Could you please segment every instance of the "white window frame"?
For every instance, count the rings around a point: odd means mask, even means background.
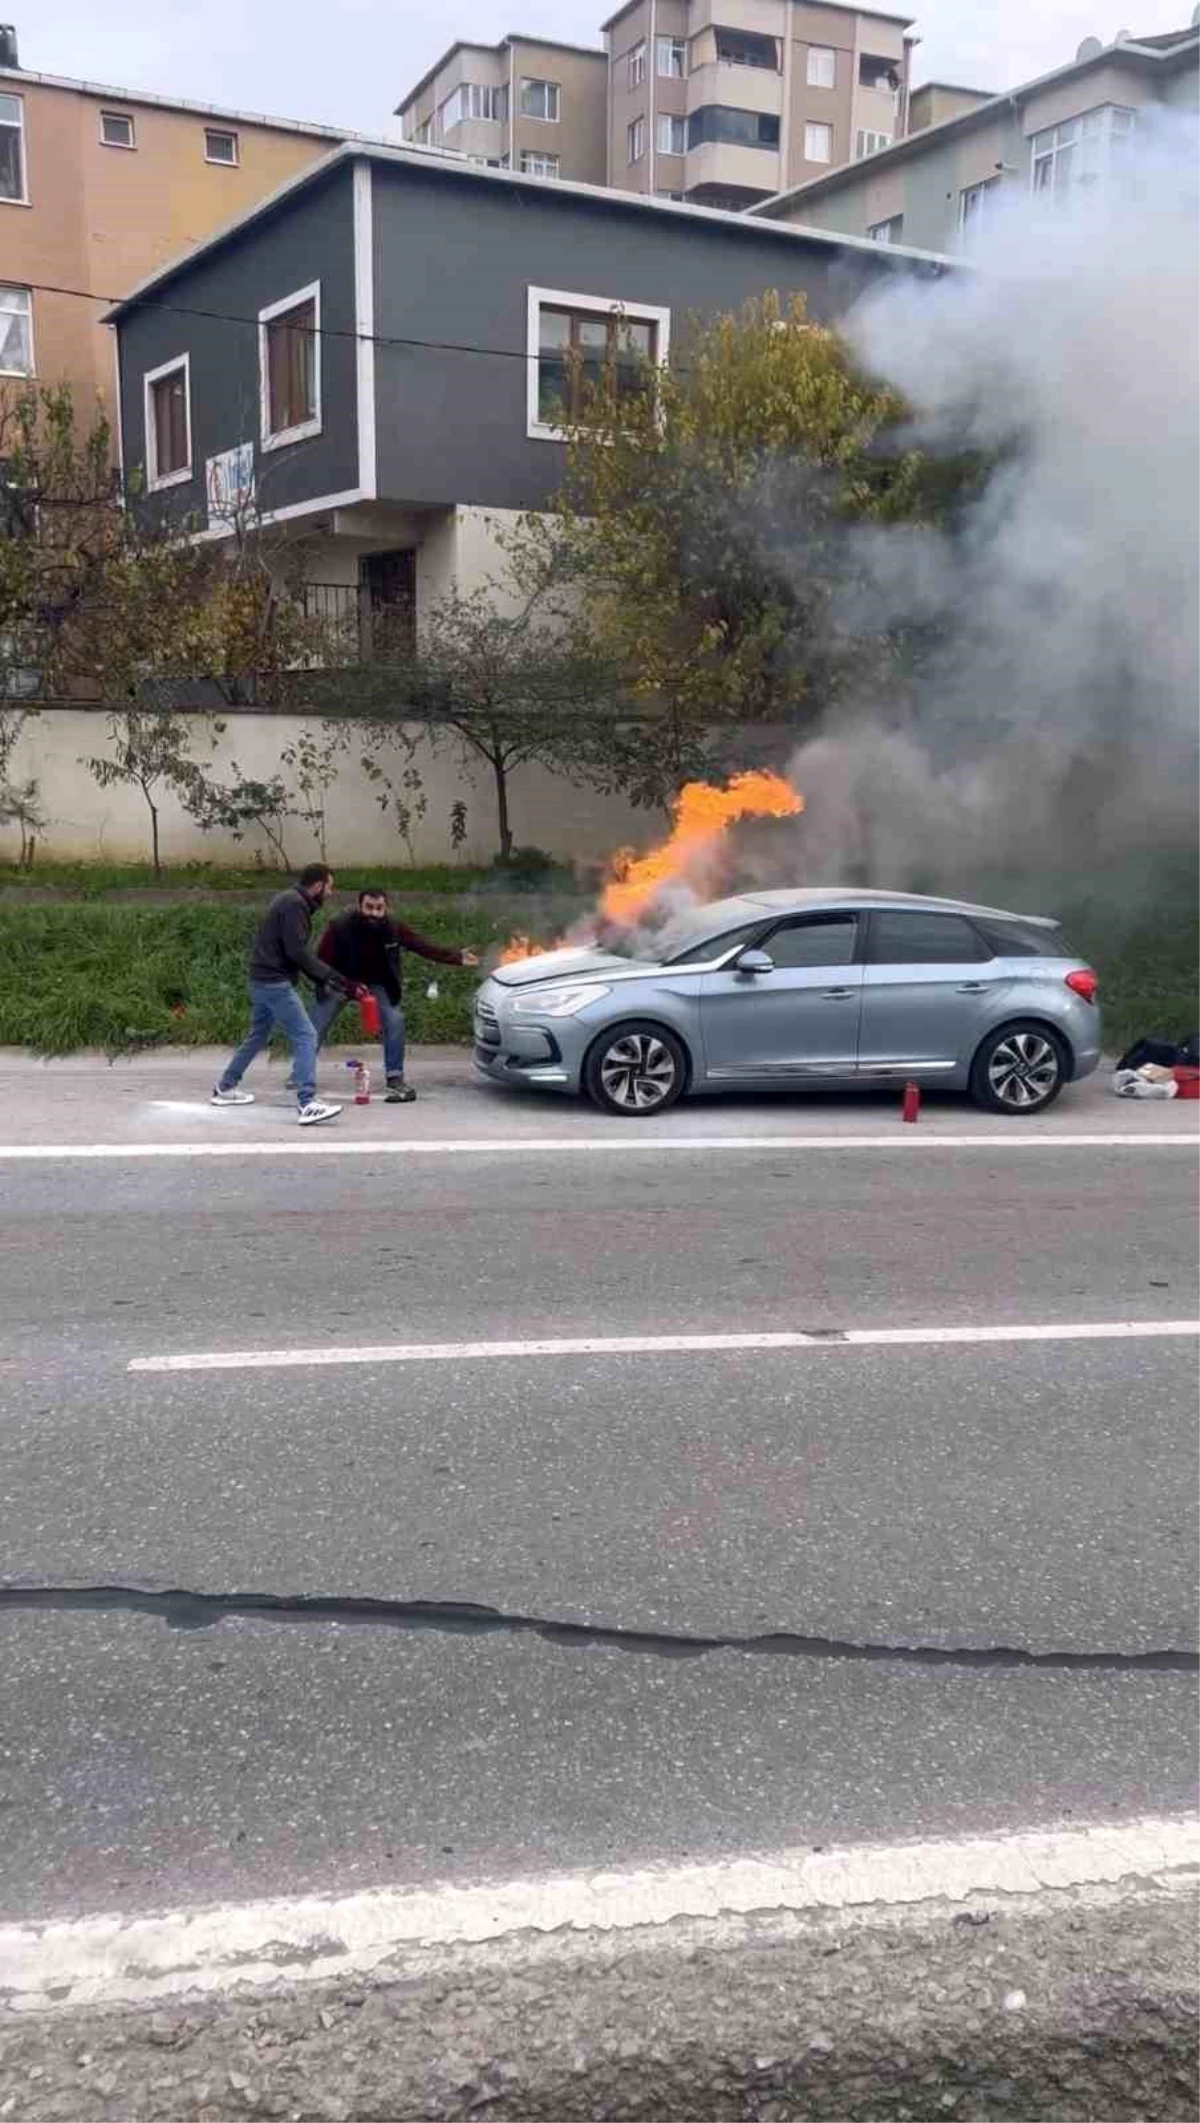
[[[804,158],[806,162],[828,165],[833,163],[834,135],[832,124],[827,121],[806,121],[804,129]],[[810,138],[817,133],[824,134],[828,142],[828,152],[824,154],[815,154],[810,151]]]
[[[258,312],[259,342],[260,436],[261,448],[265,451],[286,447],[321,434],[323,425],[321,338],[321,284],[319,280],[292,292]],[[310,300],[314,303],[314,323],[313,332],[315,413],[310,419],[285,430],[272,431],[270,424],[270,384],[268,350],[268,327],[287,312]]]
[[[519,106],[518,115],[537,123],[559,123],[561,119],[561,83],[544,77],[521,77],[519,89]],[[524,94],[527,87],[537,87],[553,92],[547,98],[547,104],[553,102],[553,113],[535,114],[524,109]]]
[[[190,354],[185,351],[143,375],[143,406],[147,485],[147,491],[158,492],[188,482],[193,477],[194,455],[190,374]],[[154,417],[153,386],[168,376],[182,370],[184,377],[184,399],[187,442],[187,461],[184,467],[160,476],[157,467],[157,425]]]
[[[1118,139],[1126,143],[1137,133],[1137,108],[1115,104],[1105,104],[1092,107],[1030,136],[1030,189],[1036,196],[1044,192],[1053,197],[1103,176],[1111,165],[1113,142]],[[1067,150],[1072,150],[1074,166],[1064,185],[1060,184],[1058,171],[1059,157]],[[1088,145],[1094,142],[1100,143],[1101,151],[1091,168],[1086,167]],[[1049,182],[1039,187],[1037,180],[1039,167],[1044,163],[1049,166]],[[1117,126],[1112,122],[1117,116],[1126,121]],[[1099,121],[1090,127],[1088,121],[1093,119]]]
[[[539,419],[540,314],[543,307],[589,313],[608,319],[617,311],[631,322],[652,324],[655,328],[656,364],[665,368],[669,356],[671,312],[669,308],[587,293],[569,292],[530,285],[527,297],[527,434],[530,439],[561,443],[566,439],[564,429]]]
[[[1002,190],[1002,181],[999,175],[960,188],[958,203],[958,228],[963,235],[969,236],[971,232],[987,225]],[[967,203],[969,199],[978,201],[978,205],[969,212]]]
[[[659,79],[685,79],[687,72],[687,38],[659,34],[656,40],[656,69]],[[668,62],[664,66],[664,54]],[[678,67],[674,64],[678,55]]]
[[[884,246],[903,241],[903,214],[899,213],[888,217],[883,221],[867,226],[866,235],[868,239]],[[901,229],[898,234],[892,233],[898,222]]]
[[[892,135],[870,128],[861,128],[856,132],[855,160],[864,160],[888,149],[895,143]]]
[[[240,168],[240,143],[238,129],[226,126],[204,126],[204,160],[208,165],[226,168]],[[232,157],[217,156],[210,153],[209,144],[214,137],[229,139],[233,146]]]
[[[641,86],[646,78],[647,64],[647,40],[643,38],[628,51],[628,87],[635,88]]]
[[[136,151],[136,129],[134,117],[132,113],[111,109],[101,109],[99,116],[99,140],[101,145],[122,151]],[[124,140],[106,139],[105,126],[108,121],[114,121],[128,128],[128,138]]]
[[[680,156],[686,153],[686,116],[660,112],[657,118],[656,152],[661,155]],[[680,145],[673,145],[675,129],[678,129]]]
[[[21,193],[14,198],[0,197],[0,205],[27,207],[31,204],[29,193],[29,178],[25,118],[24,96],[5,85],[0,88],[0,93],[17,104],[19,114],[15,126],[7,119],[0,121],[7,130],[15,130],[19,136],[20,154]]]
[[[835,89],[837,85],[837,56],[835,48],[810,45],[807,49],[806,72],[806,86],[822,89]],[[828,72],[829,79],[818,78],[823,70]],[[830,63],[827,69],[822,66],[827,59]],[[823,63],[814,68],[814,61]]]
[[[561,173],[561,159],[558,154],[543,150],[520,150],[519,166],[520,172],[547,180],[559,180]]]
[[[644,159],[646,148],[646,129],[644,117],[639,114],[627,124],[627,166],[633,167]]]
[[[0,376],[17,378],[28,380],[36,377],[36,354],[34,334],[34,309],[32,289],[24,283],[0,283],[0,292],[22,294],[27,298],[29,361],[29,369],[0,369]]]

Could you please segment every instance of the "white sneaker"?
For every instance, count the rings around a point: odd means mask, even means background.
[[[210,1103],[217,1106],[242,1106],[254,1103],[254,1095],[240,1088],[224,1089],[218,1084],[212,1090]]]
[[[298,1116],[299,1124],[305,1126],[319,1124],[336,1118],[342,1110],[341,1105],[314,1100],[300,1109]]]

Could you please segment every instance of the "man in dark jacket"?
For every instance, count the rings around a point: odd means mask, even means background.
[[[212,1104],[222,1106],[252,1104],[254,1096],[240,1088],[242,1076],[278,1027],[289,1041],[301,1125],[311,1125],[334,1119],[342,1108],[315,1099],[317,1034],[295,986],[301,972],[323,989],[330,983],[338,989],[338,1002],[359,991],[357,985],[320,960],[310,947],[313,914],[333,890],[333,876],[327,866],[316,862],[303,870],[294,884],[272,901],[254,937],[250,957],[249,986],[252,1009],[250,1030],[212,1091]]]
[[[360,892],[357,907],[331,921],[320,937],[317,951],[335,992],[320,995],[312,1012],[318,1043],[322,1043],[346,998],[346,989],[359,988],[375,996],[380,1013],[384,1050],[387,1103],[411,1102],[416,1095],[404,1077],[405,1029],[402,1005],[401,950],[407,950],[433,962],[461,966],[476,966],[479,960],[471,950],[442,948],[390,916],[386,893],[375,887]]]

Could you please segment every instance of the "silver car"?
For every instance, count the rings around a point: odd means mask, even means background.
[[[596,948],[558,950],[497,967],[477,992],[474,1029],[476,1064],[492,1081],[587,1093],[606,1113],[629,1118],[664,1112],[684,1094],[822,1084],[872,1085],[895,1079],[965,1091],[984,1109],[1018,1116],[1044,1111],[1066,1083],[1094,1072],[1100,1059],[1101,1025],[1095,972],[1069,950],[1055,921],[949,900],[878,891],[797,889],[747,893],[706,905],[657,939],[654,957]]]

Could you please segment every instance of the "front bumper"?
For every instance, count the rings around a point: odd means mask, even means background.
[[[563,1038],[564,1022],[557,1023],[554,1028],[524,1019],[514,1020],[493,1005],[477,1000],[474,1018],[474,1060],[476,1068],[493,1081],[516,1085],[522,1084],[571,1092],[579,1088],[579,1056],[564,1052]]]

